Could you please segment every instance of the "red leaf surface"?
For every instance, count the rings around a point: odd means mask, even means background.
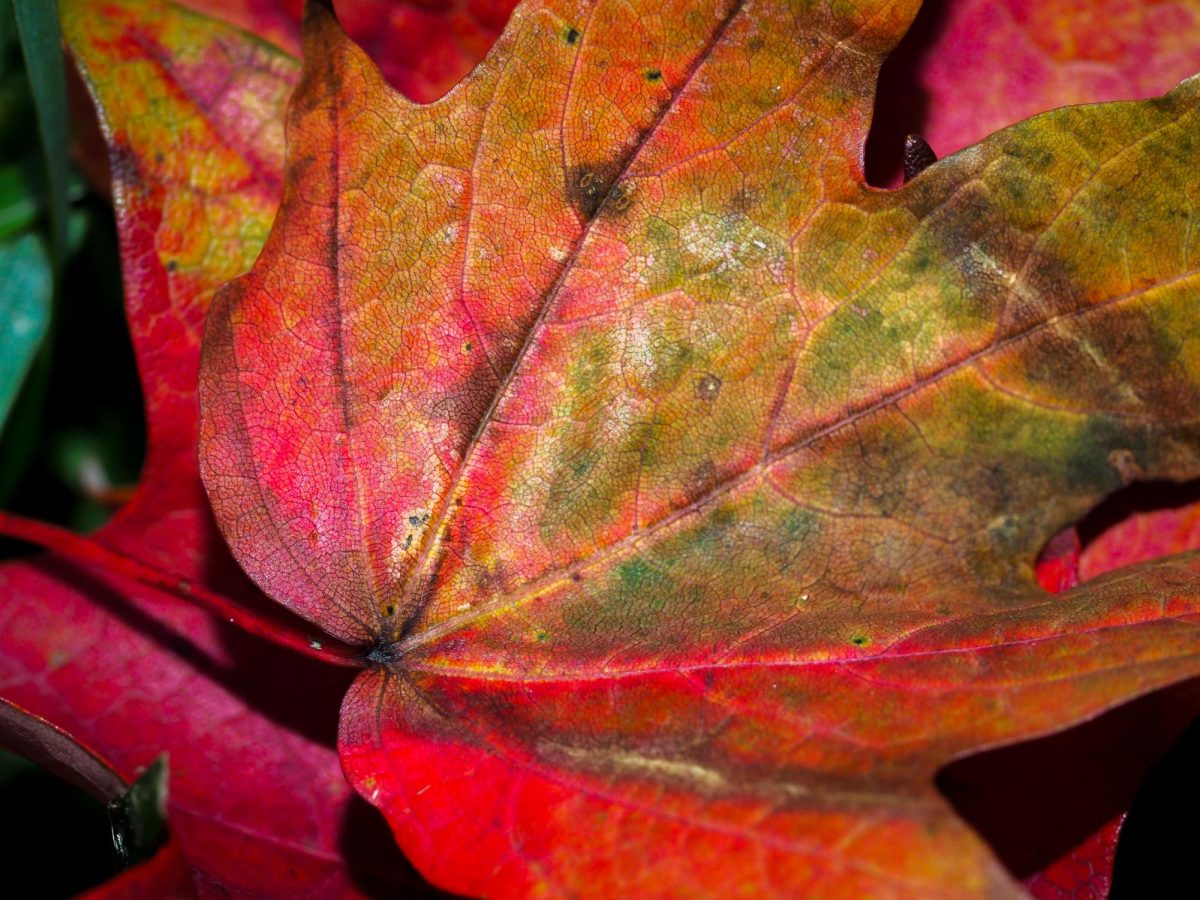
[[[171,758],[170,824],[197,890],[203,895],[280,896],[345,896],[413,887],[414,879],[385,832],[344,782],[333,745],[337,704],[347,675],[248,636],[183,602],[111,575],[97,575],[56,558],[0,566],[0,636],[0,693],[97,748],[127,778],[164,750]],[[196,472],[196,383],[201,322],[212,290],[250,264],[273,216],[281,184],[283,105],[298,75],[295,62],[233,30],[182,14],[164,3],[130,2],[64,3],[65,34],[99,101],[110,147],[130,325],[146,396],[150,443],[139,493],[95,540],[254,605],[264,602],[237,571],[212,524]]]
[[[937,45],[924,59],[918,81],[928,95],[928,116],[924,134],[939,155],[951,154],[1016,121],[1056,107],[1087,102],[1140,99],[1159,95],[1200,69],[1200,5],[1193,0],[1057,0],[1048,3],[1035,0],[957,0],[943,4]]]
[[[897,184],[900,176],[899,155],[906,134],[922,133],[939,157],[949,155],[1014,122],[1062,105],[1143,98],[1161,94],[1200,69],[1200,5],[1192,0],[932,0],[924,6],[908,36],[882,70],[873,133],[873,177],[878,183]]]
[[[306,73],[291,112],[288,185],[278,221],[253,271],[223,291],[210,314],[202,382],[204,478],[234,555],[276,599],[343,639],[369,645],[376,668],[358,678],[343,705],[341,750],[348,775],[390,818],[402,845],[436,883],[468,893],[588,892],[1010,893],[1016,886],[928,785],[936,768],[971,751],[1053,731],[1197,671],[1195,558],[1169,559],[1049,597],[1034,582],[1033,560],[1046,538],[1120,484],[1134,465],[1149,477],[1195,477],[1195,262],[1187,235],[1195,167],[1185,134],[1195,120],[1195,81],[1155,103],[1064,111],[1001,133],[889,195],[864,188],[860,158],[874,69],[915,9],[881,2],[812,7],[682,5],[635,28],[605,4],[526,3],[482,68],[438,106],[403,104],[317,7],[306,35]]]
[[[353,0],[339,5],[339,14],[348,33],[376,60],[388,81],[410,99],[424,102],[436,99],[464,77],[487,52],[505,24],[517,0]],[[183,0],[190,7],[248,29],[298,56],[300,47],[299,23],[303,0]]]

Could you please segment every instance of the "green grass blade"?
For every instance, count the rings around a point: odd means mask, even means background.
[[[12,0],[14,17],[34,101],[46,165],[53,257],[56,268],[60,268],[65,254],[68,195],[68,159],[69,137],[65,76],[57,0]]]
[[[0,0],[0,77],[5,73],[9,62],[8,55],[15,27],[11,5],[11,0]]]

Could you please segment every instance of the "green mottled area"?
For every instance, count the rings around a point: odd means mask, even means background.
[[[1144,457],[1144,429],[1136,423],[1098,413],[1068,413],[1022,402],[1018,397],[989,390],[970,375],[952,379],[937,393],[936,424],[927,425],[923,432],[939,458],[938,468],[925,489],[935,493],[943,489],[939,484],[962,484],[973,499],[970,515],[982,521],[1002,512],[1015,514],[1044,502],[1049,494],[1098,497],[1122,484],[1120,477],[1109,462],[1109,453],[1124,448]]]
[[[736,497],[727,497],[712,506],[708,514],[659,536],[650,550],[612,559],[596,573],[585,571],[581,584],[562,610],[566,632],[555,635],[556,646],[573,645],[574,652],[587,653],[598,637],[603,645],[623,635],[625,641],[636,642],[642,634],[654,633],[656,647],[666,652],[702,641],[717,646],[739,633],[794,613],[799,596],[806,596],[822,572],[802,561],[828,555],[829,538],[817,513],[797,509],[769,491],[758,490]],[[711,564],[719,558],[731,563],[715,572]]]

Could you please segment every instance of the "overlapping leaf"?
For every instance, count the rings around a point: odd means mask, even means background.
[[[936,47],[920,66],[919,84],[928,95],[927,135],[939,153],[950,154],[1021,118],[1064,105],[1105,100],[1139,99],[1154,96],[1200,69],[1200,5],[1193,0],[1167,0],[1163,2],[1127,2],[1123,0],[1059,0],[1049,3],[1026,0],[959,0],[945,4]]]
[[[412,100],[429,101],[440,97],[472,69],[500,33],[516,0],[351,0],[339,8],[347,31],[375,59],[390,82]],[[246,28],[296,55],[300,47],[299,21],[303,0],[184,0],[188,6]]]
[[[343,639],[372,644],[378,669],[359,677],[342,710],[342,760],[361,792],[387,812],[404,848],[437,883],[462,892],[1007,892],[1013,884],[928,784],[938,766],[969,751],[1049,731],[1197,671],[1197,574],[1192,556],[1162,561],[1051,598],[1035,584],[1032,562],[1045,539],[1131,477],[1191,478],[1199,472],[1195,130],[1197,81],[1153,102],[1060,110],[1000,133],[891,193],[866,188],[860,161],[877,65],[914,12],[914,2],[679,4],[672,8],[538,1],[523,6],[487,61],[447,99],[423,108],[401,100],[319,6],[308,21],[305,75],[291,114],[289,179],[279,220],[252,272],[224,291],[210,315],[202,382],[204,478],[234,555],[271,595]]]
[[[127,777],[165,750],[172,761],[171,826],[198,892],[204,895],[346,895],[410,889],[413,877],[346,786],[332,744],[332,719],[346,677],[237,632],[195,609],[114,576],[98,576],[51,558],[0,566],[0,693],[96,746]],[[299,72],[295,61],[237,32],[150,0],[63,4],[67,39],[99,101],[110,146],[130,323],[146,394],[150,444],[138,496],[95,539],[254,604],[256,593],[239,577],[212,524],[196,471],[196,383],[202,315],[214,288],[249,265],[267,232],[279,198],[283,151],[282,108]],[[143,880],[113,890],[158,889],[160,882]]]

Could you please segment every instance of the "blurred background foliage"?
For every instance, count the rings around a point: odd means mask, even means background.
[[[122,308],[122,290],[115,223],[109,201],[90,188],[71,158],[65,78],[56,7],[52,0],[0,0],[0,489],[0,507],[86,531],[102,525],[137,478],[145,441],[140,389]],[[104,880],[119,868],[105,804],[14,754],[0,751],[0,868],[17,884],[37,884],[38,897],[67,897]],[[29,547],[2,541],[0,559],[32,552]]]

